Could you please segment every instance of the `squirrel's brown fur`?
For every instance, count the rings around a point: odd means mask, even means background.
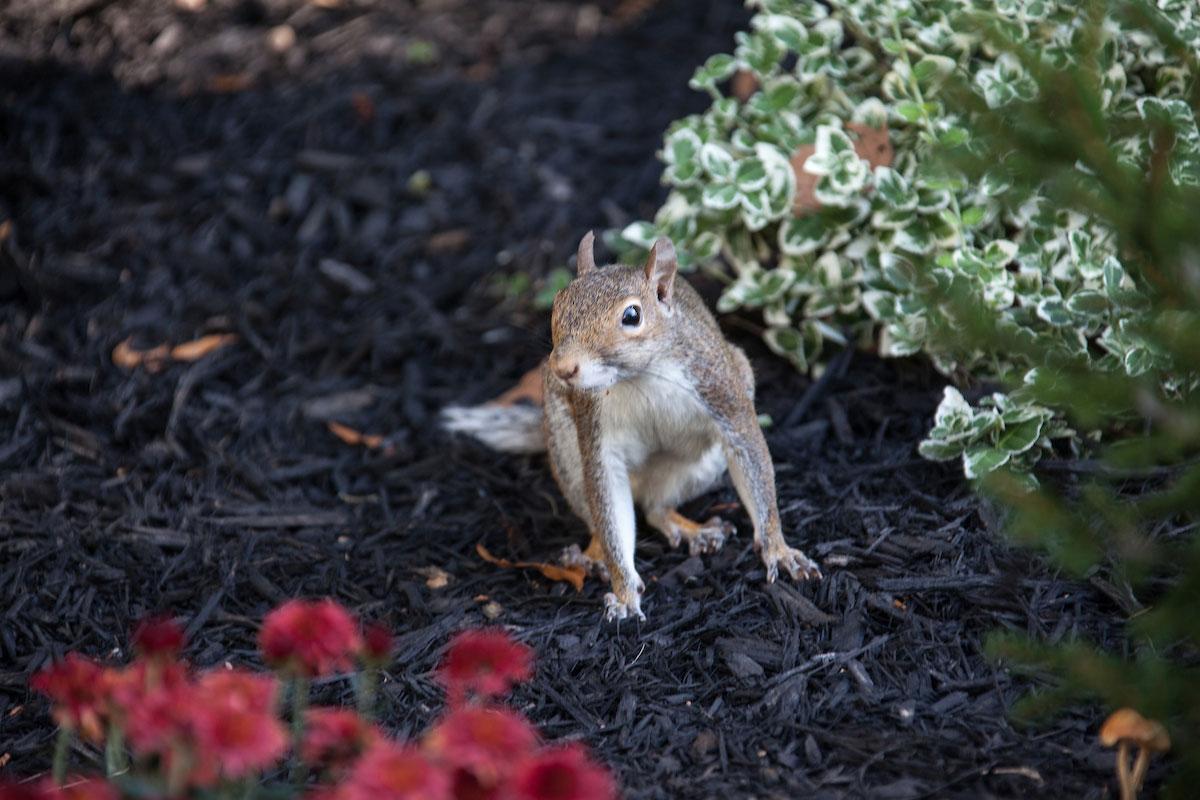
[[[593,540],[585,552],[575,551],[575,558],[602,568],[611,579],[612,591],[605,599],[609,619],[642,616],[639,599],[644,587],[634,567],[635,502],[643,509],[647,521],[676,545],[685,538],[694,552],[718,548],[731,527],[715,519],[701,525],[678,515],[676,506],[710,489],[728,470],[754,525],[754,542],[766,564],[768,582],[775,580],[780,566],[795,579],[820,577],[817,565],[784,541],[776,501],[773,465],[754,409],[754,380],[749,362],[739,348],[727,342],[701,297],[677,274],[674,249],[667,238],[657,241],[644,268],[593,264],[591,233],[580,244],[576,279],[555,297],[552,315],[553,352],[542,367],[545,401],[541,427],[555,477],[574,512],[588,523]],[[471,430],[451,419],[450,428]]]

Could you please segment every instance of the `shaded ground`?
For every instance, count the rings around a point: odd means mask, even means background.
[[[540,459],[501,457],[437,432],[433,417],[446,402],[490,398],[536,362],[545,347],[546,319],[523,301],[500,298],[497,278],[562,266],[582,232],[651,214],[662,196],[654,153],[668,122],[704,104],[685,84],[695,64],[728,46],[746,14],[735,2],[479,2],[389,3],[213,2],[194,15],[159,0],[22,0],[0,15],[0,751],[14,775],[45,768],[53,732],[43,704],[25,690],[29,672],[67,649],[120,657],[132,620],[165,609],[187,618],[195,663],[254,662],[255,620],[284,597],[329,594],[401,631],[399,662],[385,688],[388,725],[405,735],[421,730],[441,709],[429,672],[450,632],[493,615],[539,651],[538,679],[514,698],[551,737],[583,737],[616,769],[629,797],[1101,797],[1112,759],[1094,744],[1095,715],[1078,715],[1032,731],[1013,729],[1004,711],[1025,687],[981,656],[981,636],[997,627],[1116,643],[1122,614],[1103,593],[1062,580],[996,541],[955,470],[919,461],[914,452],[941,390],[926,369],[857,356],[816,386],[764,354],[744,327],[730,327],[755,357],[788,536],[822,561],[827,577],[820,585],[765,584],[741,512],[728,511],[744,533],[715,557],[689,558],[648,538],[638,549],[648,623],[602,625],[600,585],[583,591],[483,564],[473,552],[478,541],[504,557],[547,557],[581,537]],[[216,332],[237,333],[238,342],[200,361],[152,372],[114,367],[111,351],[128,336],[139,349]],[[349,448],[327,431],[329,419],[386,437],[386,449]],[[696,503],[698,515],[737,499],[728,489]],[[429,566],[450,574],[445,588],[426,585]],[[337,680],[320,688],[330,701],[350,688]]]

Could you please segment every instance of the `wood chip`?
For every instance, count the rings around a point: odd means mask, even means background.
[[[534,569],[550,580],[570,583],[578,593],[582,590],[586,577],[586,573],[582,567],[569,567],[539,562],[515,562],[493,556],[483,544],[479,542],[476,546],[476,551],[481,558],[489,563],[508,569]]]

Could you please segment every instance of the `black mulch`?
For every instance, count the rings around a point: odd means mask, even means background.
[[[422,730],[442,707],[429,673],[452,630],[497,619],[538,650],[538,678],[514,697],[551,738],[583,737],[618,773],[628,797],[1102,797],[1112,761],[1095,743],[1096,712],[1071,715],[1036,729],[1014,728],[1004,712],[1027,686],[980,655],[985,632],[1007,628],[1056,639],[1080,633],[1116,647],[1123,613],[1098,587],[1068,582],[997,540],[954,468],[919,461],[914,450],[939,396],[939,381],[924,367],[857,356],[817,385],[772,359],[740,325],[729,328],[754,354],[788,536],[823,561],[827,578],[817,585],[765,584],[740,512],[729,512],[744,532],[715,557],[689,558],[649,538],[638,547],[648,623],[601,624],[602,587],[570,588],[480,562],[476,542],[505,557],[547,558],[581,536],[539,458],[502,457],[438,433],[434,415],[446,402],[486,399],[507,386],[545,350],[546,318],[523,302],[498,299],[495,277],[562,266],[582,232],[651,214],[662,197],[654,153],[668,122],[705,104],[685,83],[696,63],[728,46],[747,13],[731,0],[603,3],[450,0],[406,3],[211,0],[196,14],[162,0],[18,0],[0,14],[0,754],[6,775],[45,768],[53,732],[44,704],[25,689],[29,672],[69,649],[122,658],[132,620],[165,609],[186,618],[195,663],[255,662],[255,621],[285,597],[328,594],[399,629],[399,658],[386,686],[387,725],[405,736]],[[210,332],[236,332],[236,345],[157,373],[114,367],[112,349],[129,336],[137,348],[185,341]],[[326,430],[328,419],[388,437],[385,450],[348,447]],[[694,504],[694,515],[737,499],[726,489]],[[321,687],[326,701],[348,694],[341,680]],[[445,588],[427,586],[431,567],[449,573]]]

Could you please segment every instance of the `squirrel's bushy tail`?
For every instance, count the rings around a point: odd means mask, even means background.
[[[542,428],[543,410],[539,405],[502,405],[493,402],[475,406],[450,406],[443,409],[440,416],[441,427],[449,431],[470,435],[495,450],[514,453],[543,453],[547,448]]]

